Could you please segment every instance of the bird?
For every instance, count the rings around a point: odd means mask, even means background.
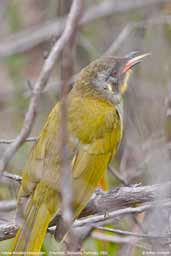
[[[115,155],[121,142],[123,134],[123,96],[127,90],[129,78],[133,67],[149,55],[148,53],[133,52],[123,57],[103,56],[95,60],[81,70],[77,77],[73,87],[67,96],[67,118],[68,138],[67,142],[68,160],[71,166],[70,172],[72,187],[72,201],[73,221],[78,217],[81,212],[86,206],[101,179],[106,175],[107,168],[111,160]],[[40,132],[38,139],[32,148],[22,172],[22,182],[18,194],[17,205],[16,222],[19,227],[18,231],[12,245],[11,255],[28,255],[27,252],[40,252],[48,226],[50,222],[56,214],[60,213],[61,207],[60,176],[61,156],[59,150],[61,116],[60,111],[61,101],[58,101],[51,111],[44,126]]]

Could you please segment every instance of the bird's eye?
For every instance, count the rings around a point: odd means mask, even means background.
[[[113,77],[116,77],[117,73],[117,70],[115,69],[113,69],[110,75]]]

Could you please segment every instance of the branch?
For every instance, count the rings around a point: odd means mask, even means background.
[[[0,144],[9,144],[13,143],[16,139],[1,139],[0,142]],[[23,141],[26,142],[33,142],[37,141],[37,137],[30,137],[28,138],[27,138]]]
[[[74,224],[75,228],[81,227],[85,225],[91,225],[95,226],[104,224],[111,223],[119,217],[122,217],[129,213],[136,214],[145,211],[149,210],[155,207],[167,207],[171,205],[170,199],[171,195],[170,186],[171,188],[171,182],[159,184],[149,186],[133,187],[125,187],[117,188],[105,193],[99,193],[94,195],[92,200],[89,203],[86,208],[82,213],[80,217],[86,216],[94,214],[98,214],[100,215],[85,218],[81,220],[76,220]],[[17,229],[14,224],[7,224],[5,229],[5,226],[0,225],[0,240],[4,240],[9,238],[9,234],[8,229],[13,230],[13,234],[10,231],[11,237],[15,236]],[[157,199],[161,193],[162,196],[164,191],[165,192],[168,191],[167,197],[168,201],[160,201],[157,204],[156,197]],[[146,202],[150,202],[152,203],[145,204],[138,207],[129,207],[130,206],[136,203],[143,203]],[[108,213],[109,209],[111,210],[116,209],[113,211]],[[56,222],[56,219],[52,224],[53,226]],[[120,209],[127,206],[129,208]],[[54,231],[54,227],[49,230]]]
[[[18,229],[18,227],[13,223],[10,223],[6,224],[0,225],[0,241],[2,241],[15,237],[16,233]]]
[[[23,126],[20,132],[16,139],[8,148],[4,154],[3,157],[0,162],[0,173],[4,170],[16,151],[17,151],[24,141],[28,136],[31,130],[36,116],[38,104],[42,90],[44,89],[48,81],[51,74],[53,68],[62,50],[67,43],[70,39],[73,33],[74,29],[74,25],[77,21],[78,17],[77,13],[79,12],[80,1],[79,0],[75,0],[73,3],[70,14],[69,14],[64,31],[62,35],[58,41],[55,44],[51,50],[51,51],[43,66],[38,79],[35,85],[32,93],[33,95],[31,100],[30,103],[28,111],[26,114]]]
[[[95,226],[95,228],[100,230],[109,232],[116,233],[120,235],[131,236],[141,238],[156,239],[163,239],[170,238],[171,233],[164,234],[158,235],[153,234],[137,233],[124,230],[123,230],[112,228],[97,226]]]
[[[168,183],[159,184],[144,186],[138,186],[122,187],[113,189],[108,192],[105,192],[97,190],[92,197],[85,209],[84,209],[79,217],[83,217],[89,215],[99,213],[104,213],[109,209],[119,209],[119,208],[138,203],[143,203],[147,202],[154,201],[161,195],[166,194],[166,198],[170,198],[171,197],[171,193],[170,189],[171,185],[171,182],[166,182]],[[9,177],[8,178],[18,182],[21,182],[22,178],[20,176],[11,174],[4,171],[3,176],[5,172],[5,177]],[[168,192],[167,194],[165,193]]]
[[[68,138],[68,121],[67,123],[68,115],[68,105],[67,96],[69,89],[69,82],[73,74],[73,50],[76,40],[78,30],[79,22],[83,12],[83,5],[84,1],[82,0],[73,1],[73,2],[69,16],[73,16],[73,22],[70,24],[72,28],[72,34],[71,34],[68,42],[65,46],[62,52],[61,59],[61,77],[62,79],[60,95],[61,99],[60,104],[61,122],[60,127],[60,137],[61,139],[59,147],[60,157],[61,161],[60,170],[60,181],[61,203],[61,207],[62,219],[64,223],[65,229],[67,231],[73,223],[72,202],[72,192],[71,171],[71,167],[68,161],[68,150],[67,146]],[[67,250],[75,250],[77,247],[77,243],[76,239],[75,234],[71,232],[69,237],[72,242],[66,245]],[[63,11],[66,12],[66,2],[69,6],[72,1],[65,0],[67,1],[62,0],[61,3],[63,2]],[[57,233],[55,237],[57,240]]]
[[[171,197],[171,193],[170,189],[171,185],[171,181],[167,183],[145,186],[135,186],[116,188],[108,192],[99,192],[95,195],[92,198],[85,209],[82,212],[80,217],[86,216],[92,214],[101,213],[99,212],[104,213],[110,209],[110,210],[115,209],[121,209],[119,208],[124,207],[137,203],[143,203],[153,201],[157,199],[158,198],[159,200],[159,195],[161,195],[166,194],[166,197],[169,198]]]
[[[17,33],[4,41],[4,42],[0,43],[0,57],[7,57],[14,54],[21,53],[33,48],[41,43],[46,41],[53,37],[59,37],[64,29],[65,19],[61,19],[57,18],[59,19],[52,21],[54,22],[49,22],[40,27]],[[97,19],[117,13],[122,13],[139,8],[146,7],[150,5],[170,2],[167,0],[145,0],[147,1],[139,0],[134,1],[130,0],[124,3],[121,1],[116,3],[116,2],[112,0],[108,0],[103,2],[99,4],[95,4],[93,7],[89,8],[81,20],[80,25],[82,26],[94,21]]]
[[[3,172],[1,179],[2,178],[7,178],[8,180],[16,182],[20,184],[22,180],[22,177],[18,175],[6,172]]]
[[[80,220],[76,220],[74,224],[74,227],[81,227],[85,225],[89,225],[96,226],[97,224],[100,225],[110,224],[117,220],[119,218],[117,217],[122,217],[128,214],[138,214],[156,207],[159,207],[166,208],[171,206],[171,202],[169,200],[164,202],[160,201],[159,200],[158,205],[155,201],[155,203],[150,203],[146,204],[136,207],[130,207],[113,211],[109,212],[108,212],[105,214],[98,215],[90,217],[85,218]]]
[[[105,55],[111,55],[118,50],[118,49],[125,40],[134,29],[139,28],[143,28],[148,26],[151,25],[167,24],[171,24],[171,16],[159,16],[157,17],[138,22],[132,22],[126,25],[119,34],[117,38],[113,40],[112,44],[110,46],[104,54]]]

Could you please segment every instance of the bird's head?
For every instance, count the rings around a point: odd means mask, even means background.
[[[80,77],[86,86],[93,89],[95,93],[115,103],[120,99],[127,89],[129,77],[133,67],[137,64],[141,62],[143,58],[149,55],[149,53],[143,54],[138,53],[140,52],[131,52],[130,54],[122,58],[108,57],[102,57],[96,60],[89,65],[81,72]]]

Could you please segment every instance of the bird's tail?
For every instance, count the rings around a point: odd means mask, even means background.
[[[19,229],[14,240],[12,249],[11,256],[25,255],[26,256],[32,254],[30,253],[35,253],[35,255],[39,255],[41,248],[46,232],[49,223],[52,217],[52,215],[48,210],[45,204],[41,204],[38,208],[34,203],[33,205],[32,199],[30,203],[29,201],[29,210],[27,206],[27,211],[26,216],[27,216],[24,221],[21,228],[19,228]]]

